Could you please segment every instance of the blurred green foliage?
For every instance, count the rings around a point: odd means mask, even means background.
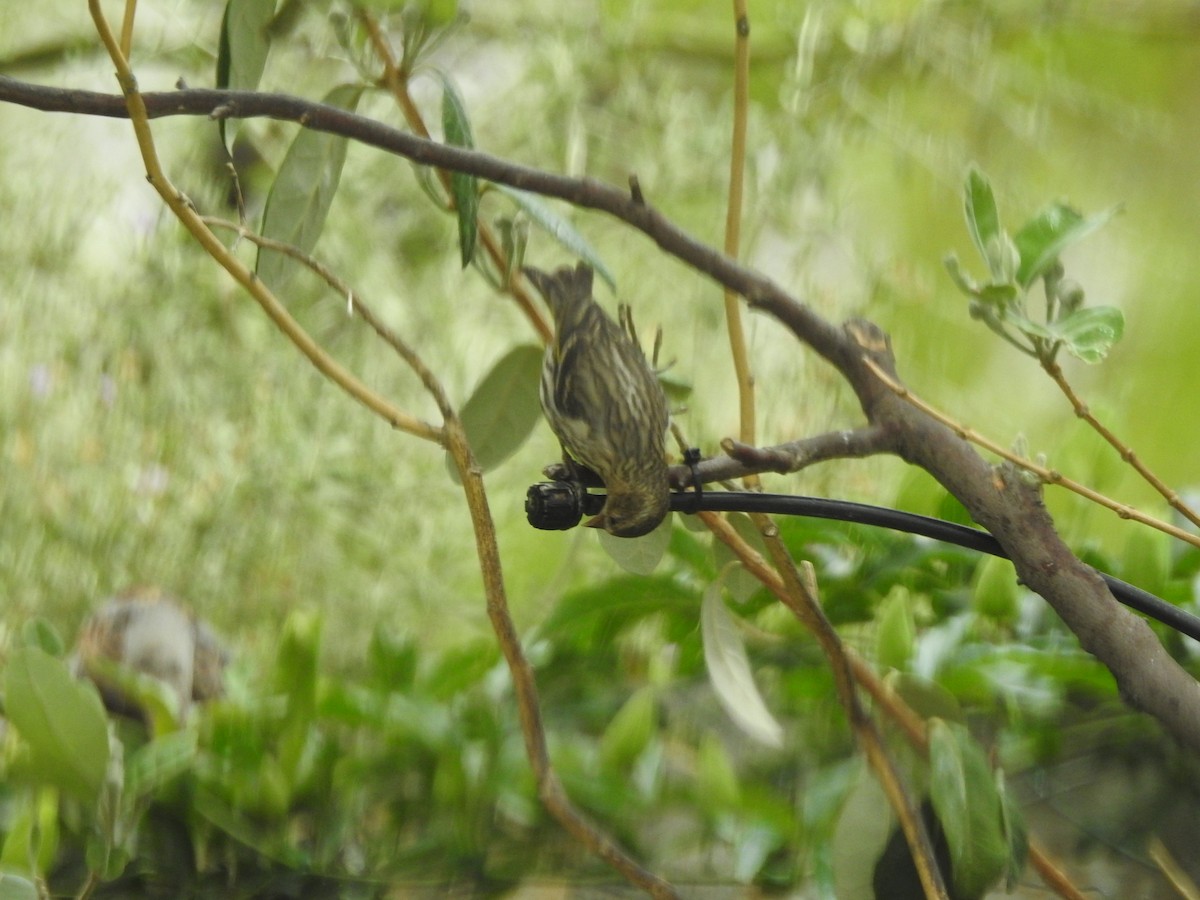
[[[369,637],[358,675],[333,675],[322,661],[326,617],[295,611],[286,618],[274,658],[242,658],[231,677],[228,695],[149,735],[136,723],[113,722],[112,753],[100,798],[79,793],[73,760],[96,758],[85,731],[31,725],[28,703],[41,703],[40,721],[54,722],[68,704],[53,692],[93,693],[89,684],[71,681],[61,660],[40,647],[50,626],[25,629],[24,646],[9,655],[5,707],[11,717],[0,760],[0,859],[18,877],[45,876],[54,891],[76,891],[91,867],[103,876],[97,896],[227,896],[232,881],[241,896],[290,883],[297,896],[380,896],[400,886],[436,883],[484,894],[539,877],[594,879],[605,873],[556,827],[538,803],[516,722],[508,675],[492,642],[482,640],[440,653],[378,626]],[[785,728],[784,750],[749,743],[713,700],[697,629],[698,594],[715,573],[705,539],[675,526],[666,575],[624,576],[569,592],[531,639],[554,760],[571,795],[651,865],[682,882],[750,881],[783,887],[811,880],[828,888],[850,868],[870,870],[881,847],[862,840],[830,857],[842,802],[856,777],[846,767],[854,749],[823,657],[793,621],[760,594],[732,607],[766,703]],[[998,620],[974,601],[967,586],[979,564],[965,552],[831,522],[789,521],[784,532],[789,547],[845,574],[825,582],[825,601],[850,643],[869,655],[888,621],[873,615],[904,591],[918,637],[893,687],[920,711],[980,727],[1009,772],[1032,771],[1088,746],[1149,747],[1155,738],[1127,717],[1111,676],[1079,650],[1034,597],[1023,595],[1019,617]],[[938,764],[964,767],[965,780],[933,797],[940,816],[988,829],[987,858],[970,869],[990,882],[1007,858],[997,843],[996,796],[978,747],[958,725]],[[44,821],[33,844],[21,823],[40,814]],[[46,790],[72,789],[46,811]],[[46,670],[32,689],[27,660]]]
[[[246,895],[375,896],[396,885],[446,884],[485,894],[534,876],[607,877],[548,821],[531,784],[506,673],[487,629],[467,516],[437,449],[399,436],[322,381],[167,219],[143,180],[127,123],[4,108],[0,113],[0,479],[0,645],[8,688],[0,797],[0,886],[22,893],[36,873],[66,893],[97,872],[110,896]],[[1194,419],[1143,399],[1184,397],[1197,351],[1195,165],[1197,24],[1176,4],[872,2],[754,4],[746,257],[833,318],[865,313],[892,333],[903,376],[922,393],[1002,440],[1021,434],[1059,470],[1138,504],[1149,501],[1106,446],[1077,425],[1033,364],[970,322],[939,260],[970,249],[959,197],[969,162],[987,170],[1000,207],[1024,219],[1054,196],[1091,211],[1124,203],[1125,215],[1066,255],[1070,272],[1099,304],[1125,309],[1126,338],[1104,365],[1121,375],[1070,370],[1091,402],[1170,483],[1193,484]],[[524,487],[557,451],[544,429],[487,477],[512,599],[537,671],[554,759],[572,796],[652,866],[675,878],[832,890],[844,860],[832,837],[858,777],[850,738],[819,650],[783,610],[733,572],[725,579],[757,688],[784,731],[785,754],[750,745],[722,714],[706,678],[698,622],[702,595],[726,565],[704,538],[676,524],[654,576],[618,575],[589,536],[533,533],[520,518]],[[723,221],[732,25],[725,3],[607,3],[479,4],[425,56],[460,88],[450,117],[482,149],[545,168],[623,183],[635,172],[652,205],[714,243]],[[1191,767],[1121,703],[1116,686],[1036,598],[966,552],[838,524],[784,521],[781,533],[798,555],[815,563],[827,612],[851,645],[893,673],[896,689],[922,710],[967,722],[1011,773],[1039,773],[1085,749],[1158,771],[1155,814],[1190,799]],[[460,405],[530,330],[463,262],[460,228],[423,198],[407,164],[352,144],[316,251],[418,349]],[[44,770],[94,753],[28,715],[28,666],[54,666],[89,609],[135,583],[162,584],[190,601],[236,648],[229,696],[151,738],[126,722],[114,728],[104,778]],[[646,328],[663,321],[673,376],[692,387],[682,425],[707,450],[737,423],[716,292],[613,222],[547,204],[528,218],[567,221],[606,265]],[[858,421],[852,397],[772,323],[750,318],[764,444]],[[77,3],[0,6],[0,72],[113,92],[111,69]],[[267,58],[261,87],[315,97],[359,80],[366,47],[344,2],[295,5]],[[1188,605],[1200,558],[1054,494],[1048,498],[1067,536],[1097,566]],[[181,3],[166,13],[141,6],[134,58],[143,90],[212,84],[222,52],[220,4]],[[330,351],[396,404],[433,421],[437,413],[415,378],[306,274],[290,281],[288,307]],[[962,510],[927,478],[879,460],[768,480],[772,487],[874,500],[959,519]],[[169,170],[199,208],[234,218],[216,125],[177,118],[154,125]],[[257,221],[297,130],[279,122],[244,122],[234,142],[248,214]],[[427,119],[437,123],[445,83],[427,70],[412,82]],[[358,110],[396,122],[391,101],[368,90]],[[1111,843],[1140,853],[1139,815]],[[1192,644],[1163,632],[1168,651],[1195,667]],[[566,253],[535,231],[530,259]],[[484,215],[512,216],[511,201],[484,196]],[[28,766],[31,745],[59,740],[55,752]],[[398,10],[386,21],[394,34],[414,19]],[[438,3],[436,28],[454,20]]]

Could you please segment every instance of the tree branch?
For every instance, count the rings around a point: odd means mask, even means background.
[[[701,483],[719,482],[767,472],[786,474],[796,472],[815,464],[836,459],[861,458],[891,452],[891,434],[873,425],[858,429],[829,432],[768,447],[753,447],[732,439],[723,440],[721,445],[726,454],[702,460],[695,468]],[[671,487],[678,489],[694,486],[692,469],[685,465],[675,465],[670,470]]]

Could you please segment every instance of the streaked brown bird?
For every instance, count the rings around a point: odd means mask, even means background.
[[[637,537],[652,531],[669,512],[669,488],[665,444],[669,413],[662,387],[631,331],[621,328],[598,304],[592,296],[593,270],[582,262],[574,268],[561,268],[551,275],[529,267],[522,271],[546,299],[555,323],[555,336],[545,353],[540,392],[542,406],[548,422],[569,455],[602,478],[608,495],[601,513],[583,524],[601,528],[618,537]]]

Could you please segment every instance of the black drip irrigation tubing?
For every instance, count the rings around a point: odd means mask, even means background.
[[[997,540],[985,531],[922,515],[848,501],[792,495],[749,492],[705,491],[671,493],[671,510],[685,513],[704,511],[782,514],[849,522],[911,533],[1005,559],[1009,558]],[[1098,572],[1118,602],[1200,642],[1200,618],[1167,602],[1148,592],[1103,572]],[[603,505],[604,494],[587,494],[576,486],[560,482],[531,486],[526,506],[529,521],[537,528],[570,528],[579,523],[579,514],[568,525],[566,518],[550,526],[540,516],[543,508],[535,499],[535,493],[544,488],[571,493],[579,513],[596,514]]]

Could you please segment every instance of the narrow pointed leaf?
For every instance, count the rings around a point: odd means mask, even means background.
[[[888,594],[880,604],[876,616],[876,660],[879,665],[899,670],[906,669],[913,654],[916,635],[912,600],[907,588],[897,585]]]
[[[755,683],[741,634],[721,595],[722,589],[719,581],[710,585],[703,597],[701,611],[701,628],[706,666],[710,681],[721,704],[733,722],[749,737],[767,746],[775,748],[782,746],[783,729],[768,709]]]
[[[217,89],[256,90],[264,71],[270,47],[269,25],[274,14],[276,0],[229,0],[225,8],[220,31],[216,76]],[[227,126],[227,119],[222,118],[217,122],[222,141],[227,141],[227,132],[232,133],[235,129]]]
[[[873,873],[881,854],[888,842],[889,834],[895,823],[886,795],[876,779],[859,760],[850,773],[851,782],[839,812],[830,845],[830,860],[834,890],[832,894],[840,900],[876,900],[873,884]]]
[[[47,620],[39,616],[26,621],[21,628],[21,635],[24,645],[39,647],[52,656],[62,658],[64,651],[64,646],[61,638],[51,623]]]
[[[978,168],[972,167],[967,174],[964,197],[964,209],[970,233],[977,249],[984,260],[989,261],[989,248],[999,241],[1002,234],[998,210],[992,188],[988,179]]]
[[[997,792],[1000,800],[1002,828],[1002,832],[1008,844],[1008,858],[1004,872],[1006,888],[1009,892],[1014,890],[1027,862],[1029,848],[1028,833],[1018,800],[1008,791],[1002,770],[997,770],[996,775]]]
[[[159,735],[178,730],[182,724],[183,705],[188,698],[181,698],[175,688],[160,679],[113,660],[97,659],[90,664],[89,671],[108,689],[113,689],[144,713],[154,734]]]
[[[292,245],[304,253],[311,252],[322,231],[339,182],[346,155],[347,138],[303,128],[291,144],[270,191],[263,217],[262,235]],[[261,249],[258,255],[257,274],[276,294],[283,291],[301,264],[286,255],[273,250]],[[333,89],[322,102],[353,111],[364,89],[356,85],[344,85]]]
[[[60,829],[59,814],[60,793],[55,787],[43,787],[13,795],[14,799],[8,799],[5,826],[6,832],[0,844],[0,900],[6,900],[4,874],[22,873],[44,877],[56,861],[59,844]]]
[[[579,231],[566,218],[559,214],[538,196],[504,185],[496,185],[491,187],[511,198],[529,217],[534,223],[575,256],[589,264],[615,292],[616,281],[596,251]]]
[[[474,256],[476,243],[479,194],[477,179],[473,176],[457,172],[450,172],[450,191],[455,204],[458,225],[461,261],[463,268],[469,265]],[[445,140],[448,144],[470,149],[474,146],[468,115],[463,100],[449,78],[443,77],[442,121]]]
[[[705,811],[720,812],[734,807],[740,802],[742,793],[735,766],[721,739],[712,732],[706,732],[701,741],[696,760],[696,780],[699,791],[699,800]]]

